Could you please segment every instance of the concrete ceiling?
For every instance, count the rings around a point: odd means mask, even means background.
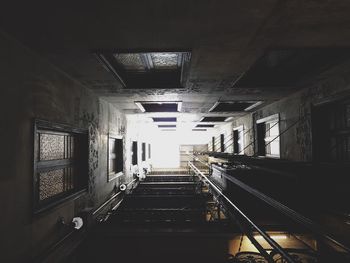
[[[350,1],[302,0],[211,0],[178,0],[172,1],[154,0],[129,1],[70,1],[65,2],[37,1],[24,1],[20,5],[14,1],[1,7],[1,29],[42,55],[105,99],[113,103],[127,114],[140,113],[134,102],[140,100],[183,100],[183,112],[195,114],[194,120],[198,119],[210,109],[217,100],[263,100],[268,103],[283,97],[294,91],[296,87],[285,89],[273,89],[232,87],[237,78],[247,71],[264,52],[265,48],[282,47],[323,47],[350,46]],[[173,50],[188,49],[192,51],[192,55],[188,81],[183,89],[174,90],[126,89],[107,72],[91,53],[95,49],[116,50]],[[245,113],[229,114],[238,117]]]

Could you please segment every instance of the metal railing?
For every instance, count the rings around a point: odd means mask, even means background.
[[[272,247],[284,258],[285,262],[292,263],[296,263],[289,254],[275,241],[264,231],[261,229],[232,202],[213,182],[205,175],[190,161],[188,163],[190,171],[191,170],[211,187],[226,203],[230,205],[230,207],[234,209],[236,215],[239,215],[243,219],[244,223],[248,224],[249,228],[259,233],[271,247]],[[247,230],[242,224],[239,224],[242,230],[259,251],[266,259],[269,262],[275,262],[272,258],[265,250],[256,239],[252,233],[252,232]]]
[[[221,176],[228,180],[242,189],[261,200],[270,206],[286,216],[291,219],[298,224],[304,227],[317,236],[329,242],[347,253],[350,253],[350,249],[345,245],[334,238],[323,230],[320,226],[309,219],[300,214],[281,203],[250,186],[246,184],[216,167],[211,167],[211,170],[215,169],[215,170],[219,171]]]
[[[95,215],[99,213],[100,211],[114,200],[120,195],[124,192],[120,190],[114,194],[104,202],[97,208],[94,210],[92,214]],[[133,189],[134,183],[138,181],[138,179],[133,179],[133,180],[126,184],[127,189],[131,184],[131,189]]]

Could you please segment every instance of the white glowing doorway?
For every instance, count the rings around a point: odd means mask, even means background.
[[[158,134],[157,138],[154,138],[152,149],[152,164],[154,168],[180,168],[180,160],[179,143],[176,137],[172,133],[176,132],[167,132],[162,134]]]

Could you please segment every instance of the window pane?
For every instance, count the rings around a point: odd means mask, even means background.
[[[238,153],[242,154],[244,152],[242,152],[244,147],[243,142],[243,130],[239,130],[238,135]]]
[[[109,159],[109,173],[115,173],[116,171],[116,160],[114,159]]]
[[[270,130],[269,132],[271,137],[273,137],[278,136],[279,132],[279,130],[278,123],[276,122],[271,122],[270,125]]]
[[[41,172],[39,174],[39,199],[42,200],[49,198],[61,193],[73,189],[74,185],[73,171],[73,167],[68,167],[66,168],[58,169],[49,171]]]
[[[117,141],[113,138],[110,138],[109,141],[109,153],[115,153],[115,141]]]
[[[43,172],[39,174],[39,178],[40,200],[43,200],[47,198],[51,197],[64,191],[64,169],[59,169],[61,170],[56,170],[45,172]]]
[[[280,156],[280,152],[279,135],[279,123],[276,119],[276,121],[270,121],[266,123],[265,124],[265,131],[266,131],[264,140],[265,148],[265,154],[270,155],[272,155],[278,157]]]
[[[279,156],[280,153],[279,140],[275,139],[277,140],[274,140],[274,141],[270,143],[270,154],[273,155]]]
[[[40,155],[39,156],[40,160],[47,160],[64,159],[65,157],[65,150],[64,152],[65,146],[65,136],[63,135],[47,134],[42,134],[42,132],[39,136],[40,143],[39,146]]]

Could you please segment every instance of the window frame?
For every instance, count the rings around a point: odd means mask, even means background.
[[[237,155],[244,155],[245,140],[244,139],[244,125],[239,125],[241,126],[234,127],[233,130],[233,153]],[[241,131],[242,133],[242,139],[241,137],[242,144],[242,148],[241,152],[239,149],[239,145],[238,140],[236,143],[235,136],[235,132],[237,132],[238,133],[238,137],[239,139],[239,134]],[[235,149],[236,151],[235,146],[237,142],[237,151],[236,153]]]
[[[220,135],[220,152],[225,152],[225,135],[226,134],[222,133]]]
[[[123,175],[124,173],[124,148],[124,137],[121,135],[116,135],[112,133],[109,133],[108,135],[107,154],[107,182],[109,182]],[[117,144],[117,140],[121,140],[121,150],[122,166],[121,171],[110,171],[110,140],[114,140],[115,142],[115,148]],[[115,152],[116,157],[115,158],[115,162],[118,163],[117,157],[121,155],[119,155],[116,153]],[[118,149],[115,150],[118,151]]]
[[[132,141],[131,146],[131,163],[133,166],[138,165],[138,141]],[[136,153],[135,155],[134,149],[134,145],[136,145]]]
[[[141,159],[142,163],[144,161],[146,161],[146,144],[147,143],[143,142],[141,144]]]
[[[258,125],[263,125],[264,131],[264,137],[263,141],[264,145],[264,154],[259,154],[259,145],[262,144],[258,135],[257,141],[258,145],[258,152],[259,156],[264,157],[279,159],[281,158],[281,153],[280,128],[280,115],[277,113],[264,118],[259,119],[256,121],[257,127],[257,133],[259,129]],[[266,124],[272,123],[273,122],[277,122],[278,131],[278,135],[273,137],[273,135],[271,141],[270,139],[266,139],[271,137],[272,136],[267,137],[266,134]],[[270,154],[266,152],[266,148],[267,144],[272,144],[266,142],[276,141],[274,140],[278,140],[279,154]],[[276,138],[277,136],[277,139],[273,139]]]
[[[68,201],[76,199],[87,193],[89,181],[88,172],[88,165],[89,139],[88,130],[74,127],[66,124],[52,122],[40,119],[34,119],[33,124],[33,156],[32,193],[33,197],[32,202],[32,209],[33,215],[40,214]],[[40,147],[39,146],[39,134],[49,134],[70,135],[75,136],[76,143],[83,147],[81,149],[81,156],[75,160],[64,159],[40,161],[38,157]],[[65,191],[52,196],[44,200],[40,200],[39,172],[52,171],[60,168],[62,169],[71,168],[73,164],[77,165],[79,169],[77,174],[73,176],[74,181],[77,185],[68,191]]]
[[[348,153],[350,148],[350,126],[348,122],[350,120],[349,116],[350,94],[346,94],[346,96],[335,96],[335,97],[312,105],[311,117],[312,129],[312,157],[313,161],[327,164],[350,165],[350,157]],[[342,139],[344,143],[339,143]],[[332,142],[336,142],[335,146]]]
[[[151,159],[151,145],[152,144],[148,143],[148,159]]]

